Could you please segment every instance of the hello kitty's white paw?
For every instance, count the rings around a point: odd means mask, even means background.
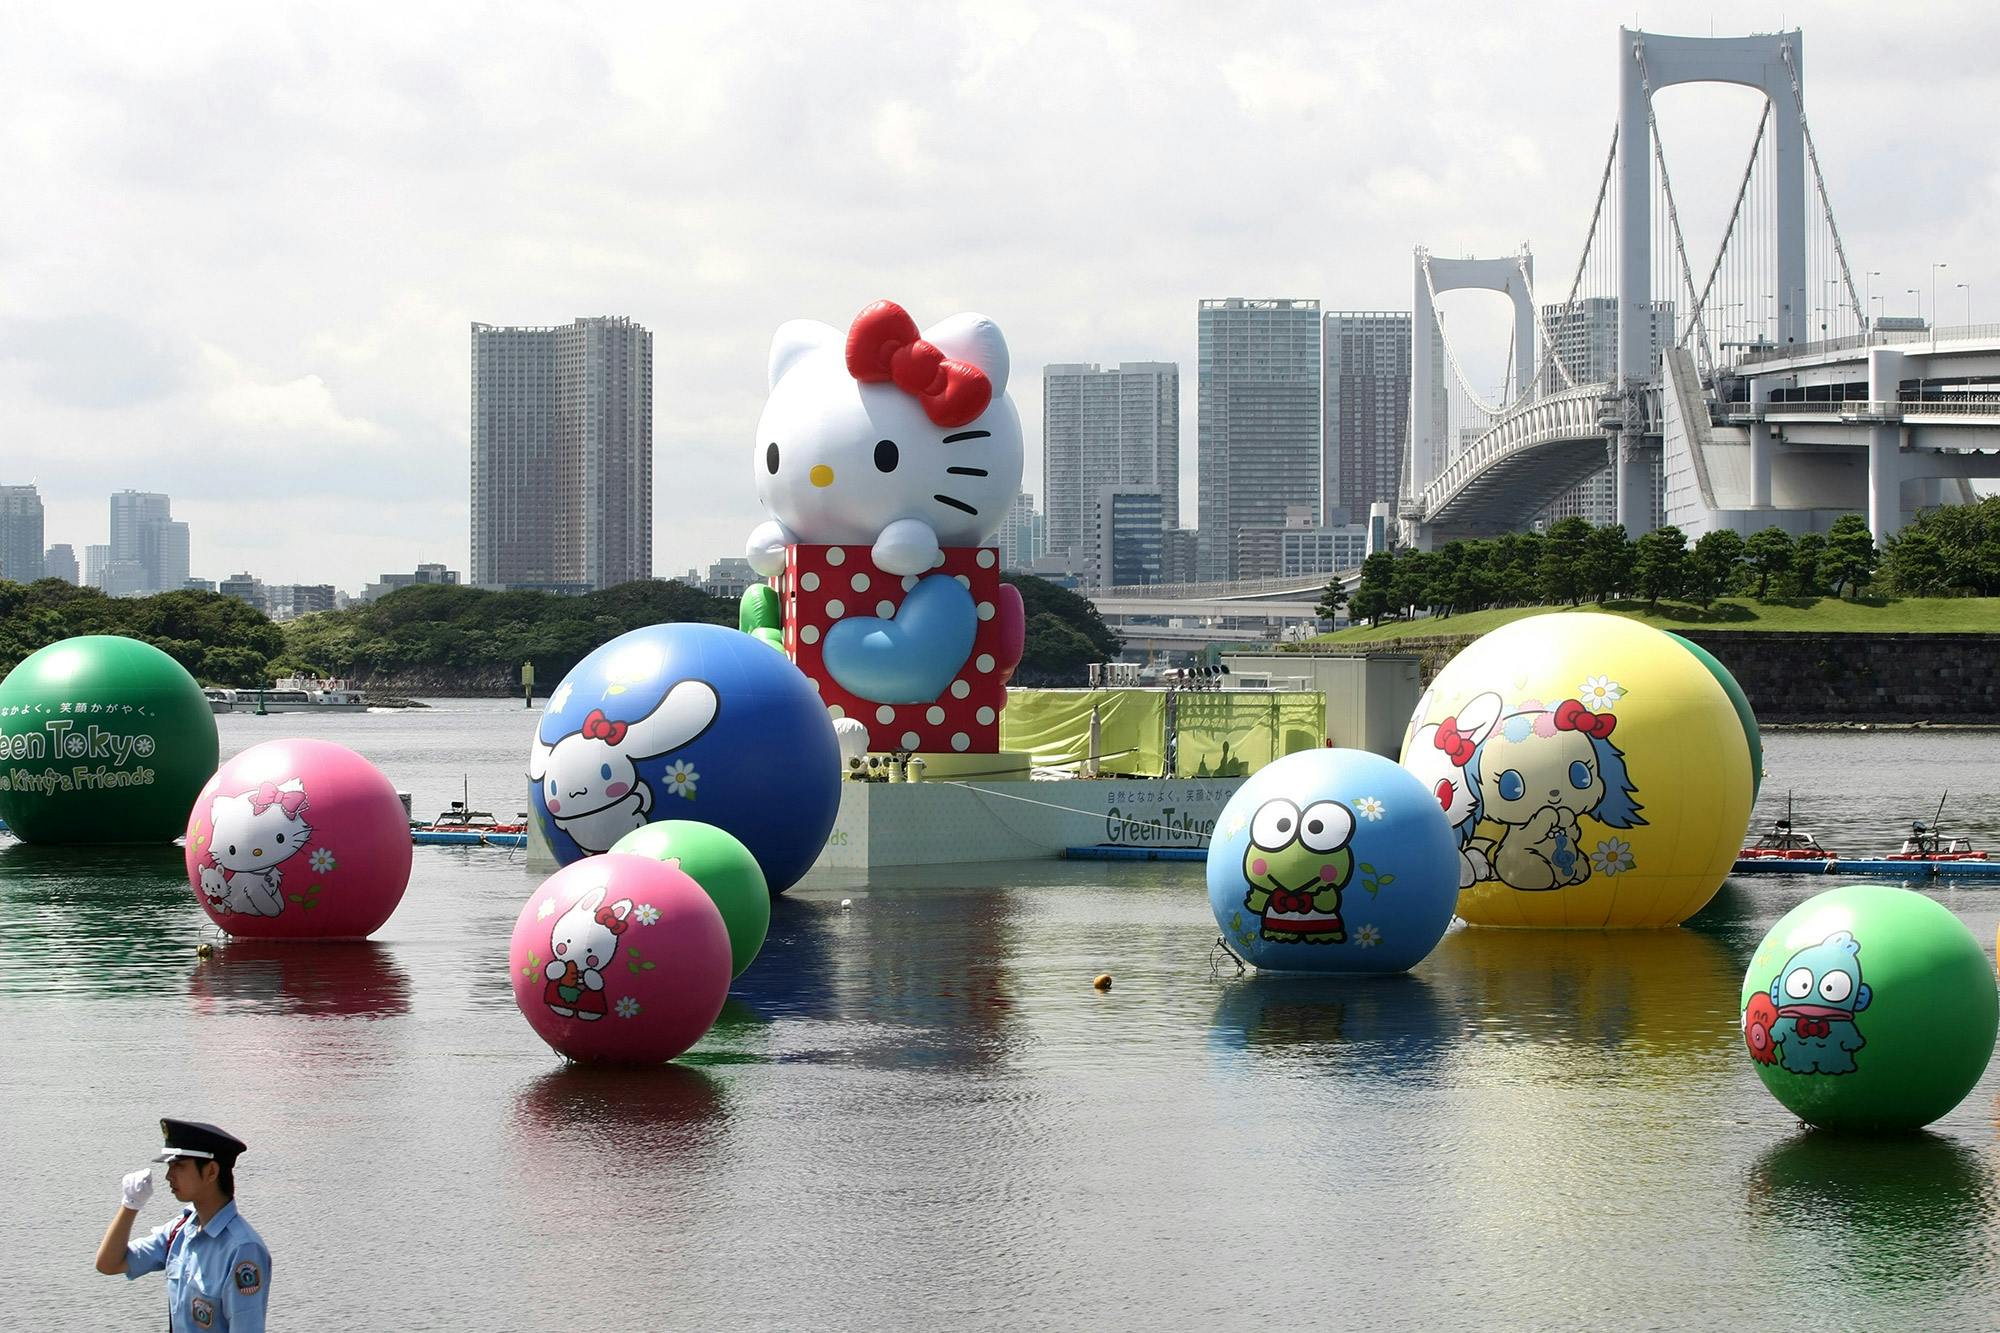
[[[782,573],[785,563],[785,547],[792,541],[792,535],[777,521],[767,521],[755,527],[746,544],[746,555],[751,566],[760,576],[770,577]]]
[[[874,564],[883,571],[899,575],[920,575],[928,572],[940,562],[942,554],[935,532],[928,523],[915,519],[900,519],[889,524],[880,533],[871,553]]]

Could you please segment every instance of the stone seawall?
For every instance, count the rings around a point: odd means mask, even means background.
[[[2000,724],[2000,635],[1893,633],[1841,634],[1689,630],[1677,632],[1711,652],[1739,681],[1760,720],[1765,723],[1916,722]],[[1476,635],[1439,635],[1401,639],[1380,645],[1380,651],[1419,655],[1426,684]]]

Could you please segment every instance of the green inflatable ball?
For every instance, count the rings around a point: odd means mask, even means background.
[[[730,940],[733,977],[740,976],[761,951],[770,923],[771,897],[765,877],[753,855],[739,840],[724,830],[701,822],[676,820],[651,823],[628,833],[610,848],[610,852],[642,856],[673,864],[701,885],[721,913]]]
[[[1753,802],[1760,789],[1763,774],[1761,736],[1754,712],[1746,694],[1734,676],[1722,662],[1700,645],[1668,630],[1668,636],[1678,642],[1700,661],[1723,689],[1744,729],[1750,753],[1753,795]]]
[[[0,682],[0,819],[25,843],[168,843],[185,831],[189,809],[218,764],[219,745],[213,710],[194,678],[168,654],[138,639],[93,635],[60,640],[28,656]]]
[[[1830,1130],[1917,1130],[1948,1114],[1970,1092],[1988,1067],[2000,1021],[2000,994],[1992,966],[1968,928],[1944,907],[1918,892],[1884,885],[1851,885],[1814,896],[1781,918],[1758,947],[1744,981],[1741,999],[1745,1042],[1767,1089],[1801,1120]]]

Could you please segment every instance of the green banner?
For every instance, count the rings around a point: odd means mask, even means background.
[[[1081,767],[1088,759],[1091,716],[1095,709],[1099,727],[1099,768],[1102,773],[1135,776],[1167,776],[1188,777],[1239,776],[1252,772],[1278,756],[1323,744],[1324,700],[1319,692],[1173,691],[1174,761],[1168,763],[1168,692],[1141,689],[1057,690],[1009,689],[1001,726],[1002,749],[1028,753],[1035,767]]]

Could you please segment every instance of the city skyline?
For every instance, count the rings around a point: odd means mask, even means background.
[[[748,474],[770,333],[790,317],[842,322],[875,297],[897,298],[924,322],[979,308],[1005,328],[1018,365],[1196,361],[1195,303],[1210,295],[1288,293],[1336,310],[1408,310],[1410,249],[1495,255],[1532,239],[1550,302],[1576,255],[1616,103],[1615,25],[1709,32],[1709,10],[1661,4],[1614,16],[1580,3],[1547,9],[1535,23],[1473,7],[1215,12],[1184,5],[1128,20],[1118,9],[998,5],[928,12],[894,29],[802,6],[693,17],[637,11],[482,16],[274,13],[223,23],[139,7],[87,15],[38,14],[11,33],[0,94],[14,132],[0,148],[0,168],[36,206],[0,219],[13,279],[0,297],[0,483],[40,487],[47,544],[103,545],[103,495],[119,487],[170,494],[196,536],[196,573],[359,588],[382,573],[432,562],[469,569],[466,324],[557,322],[606,310],[625,313],[657,334],[653,569],[676,570],[736,554],[759,514]],[[1803,26],[1810,115],[1844,237],[1879,311],[1964,322],[2000,278],[1985,253],[2000,204],[1983,186],[2000,152],[1975,134],[1937,135],[1926,108],[1948,103],[1968,127],[2000,104],[1980,55],[2000,20],[1970,6],[1943,11],[1949,23],[1886,33],[1865,15],[1754,6],[1731,14],[1728,31]],[[1713,246],[1758,110],[1743,89],[1668,90],[1657,103],[1692,250]],[[1504,316],[1490,293],[1442,295],[1468,373],[1492,383],[1505,351]],[[1195,518],[1195,374],[1181,375],[1181,522]],[[1023,376],[1014,392],[1029,435],[1026,488],[1043,500],[1040,385]],[[1116,154],[1059,158],[1080,124]]]

